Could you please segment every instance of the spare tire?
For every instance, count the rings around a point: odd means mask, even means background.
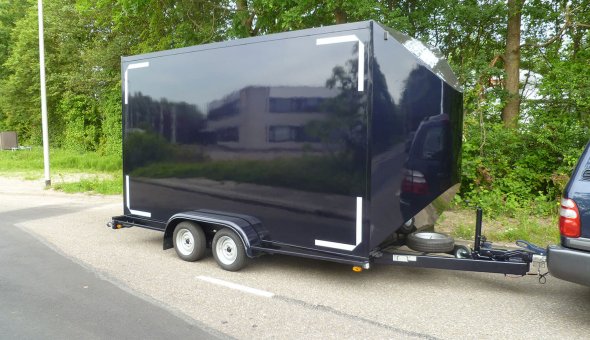
[[[451,237],[445,234],[433,232],[417,232],[408,235],[406,245],[410,248],[416,251],[424,252],[429,253],[445,253],[453,251],[454,247],[454,239]]]

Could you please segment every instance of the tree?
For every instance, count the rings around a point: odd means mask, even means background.
[[[246,37],[321,26],[376,18],[379,14],[380,4],[376,1],[332,0],[328,1],[312,0],[238,0],[233,14],[231,35],[237,37]]]
[[[507,99],[502,111],[502,120],[505,126],[512,128],[516,127],[518,121],[520,108],[519,86],[520,82],[520,49],[521,23],[522,11],[524,0],[507,0],[508,14],[506,40],[506,47],[504,57],[505,81],[505,89],[507,93]]]
[[[26,13],[27,8],[31,6],[31,1],[20,1],[0,0],[0,80],[6,78],[10,73],[4,65],[10,55],[12,46],[12,32],[14,29],[16,24]],[[6,116],[1,107],[0,108],[0,130],[6,125]]]

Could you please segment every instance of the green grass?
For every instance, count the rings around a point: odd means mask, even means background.
[[[122,163],[120,155],[104,155],[97,152],[78,152],[62,149],[50,149],[50,170],[53,189],[60,190],[70,193],[79,192],[90,192],[104,194],[122,194],[122,177],[121,173]],[[19,177],[28,180],[37,180],[43,178],[44,174],[43,161],[43,151],[41,147],[35,147],[30,150],[8,151],[0,151],[0,174]],[[79,177],[84,174],[83,178],[76,180],[69,179]]]
[[[473,225],[468,225],[462,223],[458,225],[452,230],[451,235],[456,238],[464,240],[472,240],[474,236],[475,228]]]
[[[59,182],[53,185],[54,189],[63,191],[69,193],[85,192],[109,195],[118,194],[122,194],[122,185],[123,187],[122,177],[119,175],[111,179],[111,178],[104,179],[99,177],[87,178],[72,182]]]
[[[120,171],[122,167],[122,163],[120,155],[102,155],[96,152],[78,152],[62,149],[50,149],[50,168],[59,171],[94,172],[115,172]],[[11,172],[16,171],[20,172],[35,171],[43,171],[43,151],[41,147],[35,147],[31,150],[7,151],[0,151],[0,172]]]
[[[540,217],[524,212],[519,212],[515,218],[496,215],[493,219],[489,217],[484,218],[482,232],[490,242],[494,242],[513,243],[517,240],[526,240],[543,247],[547,245],[559,243],[559,230],[557,226],[557,214],[553,217]],[[474,220],[473,223],[469,223],[461,222],[451,228],[451,235],[456,238],[467,240],[473,240],[475,232]],[[473,211],[465,209],[466,214],[471,215]]]

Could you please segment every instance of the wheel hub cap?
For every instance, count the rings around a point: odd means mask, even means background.
[[[217,242],[216,249],[217,256],[220,262],[227,265],[233,264],[237,257],[236,249],[236,245],[234,241],[230,237],[226,236],[222,236]]]
[[[185,229],[179,231],[177,235],[176,242],[178,246],[178,249],[180,253],[186,256],[191,254],[193,252],[194,248],[194,237],[191,232]]]

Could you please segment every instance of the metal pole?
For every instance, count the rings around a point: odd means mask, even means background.
[[[48,125],[46,96],[45,73],[44,46],[44,37],[43,14],[42,0],[38,0],[38,15],[39,37],[39,49],[40,71],[41,106],[42,116],[42,128],[43,142],[44,164],[45,185],[47,187],[51,186],[50,172],[49,155]]]
[[[482,224],[482,217],[483,213],[481,208],[477,206],[476,213],[476,226],[475,235],[474,252],[479,252],[481,247]]]

